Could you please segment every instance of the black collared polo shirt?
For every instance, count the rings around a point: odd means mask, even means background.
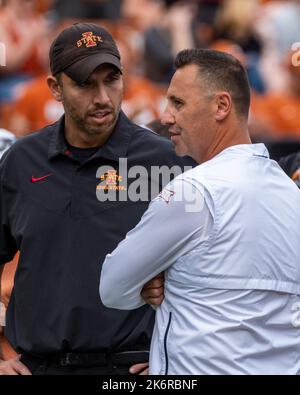
[[[0,264],[4,264],[12,259],[16,252],[20,249],[20,259],[15,278],[15,284],[8,309],[5,333],[11,343],[17,351],[41,355],[62,352],[100,352],[144,349],[149,347],[154,318],[152,309],[146,306],[133,311],[120,311],[108,309],[101,304],[98,291],[101,266],[107,253],[112,252],[129,230],[137,224],[148,205],[149,201],[122,201],[118,198],[114,201],[98,201],[96,193],[98,187],[102,188],[104,193],[108,193],[116,187],[121,190],[123,179],[118,176],[119,158],[127,158],[129,167],[141,165],[149,169],[153,166],[191,165],[192,161],[184,161],[176,156],[169,141],[132,123],[121,113],[115,130],[107,143],[83,164],[76,160],[68,149],[64,136],[64,117],[58,122],[18,141],[6,154],[0,165],[1,195]],[[97,170],[104,165],[116,169],[110,175]],[[157,182],[149,176],[148,183]]]

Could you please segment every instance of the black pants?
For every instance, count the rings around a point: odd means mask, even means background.
[[[20,360],[30,371],[34,375],[129,375],[129,368],[136,363],[139,363],[139,361],[130,362],[130,355],[128,355],[128,362],[122,360],[122,364],[117,364],[113,362],[108,361],[106,365],[96,366],[63,366],[56,362],[51,361],[48,359],[39,358],[26,354],[22,354]],[[140,363],[148,362],[148,357],[146,360],[144,355],[142,357]]]

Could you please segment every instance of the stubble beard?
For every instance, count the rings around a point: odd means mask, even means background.
[[[63,104],[65,111],[70,117],[76,125],[77,129],[89,136],[96,136],[106,132],[106,133],[113,130],[117,122],[121,109],[121,101],[115,109],[111,109],[112,119],[107,123],[103,125],[99,126],[94,126],[89,124],[87,120],[88,119],[88,115],[81,116],[76,112],[75,108],[68,103],[69,102],[64,99]]]

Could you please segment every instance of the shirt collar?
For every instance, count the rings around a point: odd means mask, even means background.
[[[134,125],[121,110],[117,123],[113,132],[107,142],[102,147],[101,146],[93,157],[97,157],[115,161],[119,161],[120,158],[126,157],[130,141],[134,131]],[[49,159],[53,158],[68,151],[68,147],[64,133],[65,116],[63,115],[56,124],[53,125],[53,132],[51,136],[48,153]]]
[[[269,153],[266,147],[263,143],[259,143],[257,144],[244,144],[236,145],[229,147],[225,149],[217,155],[216,154],[215,158],[222,155],[232,153],[230,154],[239,155],[244,155],[259,156],[267,158],[269,158]]]

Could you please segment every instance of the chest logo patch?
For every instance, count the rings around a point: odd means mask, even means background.
[[[98,185],[97,188],[99,190],[109,190],[122,191],[126,191],[126,190],[125,186],[120,186],[119,183],[123,181],[123,177],[119,175],[118,175],[116,170],[108,170],[106,174],[101,175],[100,179],[102,183],[102,185]]]
[[[46,179],[50,177],[51,176],[53,175],[51,174],[46,175],[41,177],[36,177],[32,176],[31,178],[31,182],[34,183],[36,183]]]

